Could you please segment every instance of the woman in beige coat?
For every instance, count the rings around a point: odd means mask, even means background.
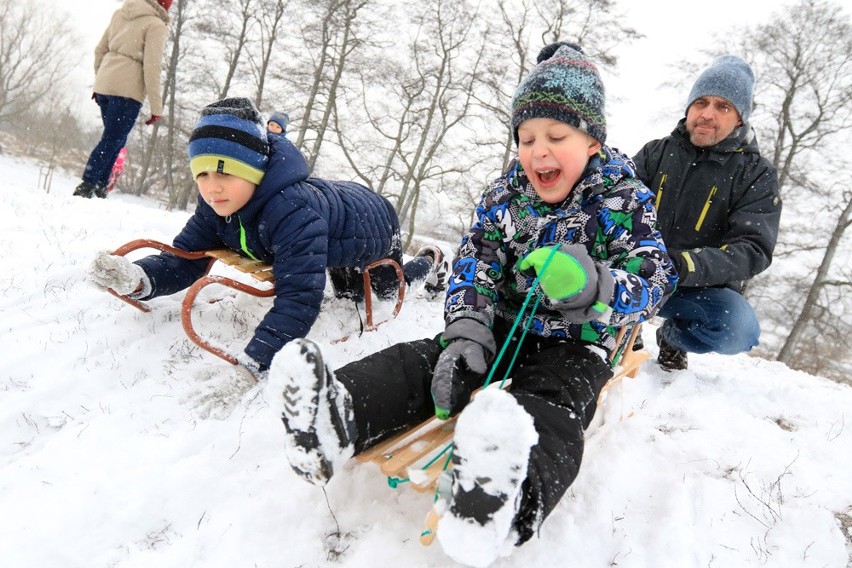
[[[104,130],[101,139],[89,157],[80,183],[75,190],[74,196],[106,198],[106,189],[112,167],[138,117],[142,104],[147,96],[152,114],[145,124],[153,125],[163,114],[160,75],[169,18],[167,12],[173,0],[125,0],[124,5],[114,13],[109,25],[95,50],[95,77],[93,98],[100,107]]]

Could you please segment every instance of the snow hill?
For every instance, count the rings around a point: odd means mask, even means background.
[[[421,522],[430,505],[430,497],[390,487],[374,466],[351,463],[322,492],[293,475],[282,452],[282,425],[271,409],[271,391],[247,381],[228,364],[194,347],[180,328],[180,296],[154,300],[151,313],[142,313],[85,283],[85,270],[95,253],[143,236],[169,242],[190,214],[164,211],[151,201],[115,194],[105,201],[73,198],[74,175],[56,174],[49,193],[39,188],[39,162],[0,156],[3,259],[0,278],[0,564],[6,567],[336,567],[357,568],[453,566],[438,544],[426,549],[418,543]],[[586,456],[578,479],[535,539],[493,565],[501,567],[798,567],[849,568],[852,562],[852,388],[754,357],[692,356],[689,371],[666,374],[652,361],[599,411],[604,422],[589,431]],[[442,327],[441,304],[413,292],[398,318],[374,332],[334,346],[330,341],[358,327],[352,306],[330,300],[312,334],[334,367],[399,341],[437,334]],[[220,303],[199,302],[198,327],[234,351],[241,350],[269,302],[219,290]],[[645,343],[655,356],[654,325],[644,326]]]

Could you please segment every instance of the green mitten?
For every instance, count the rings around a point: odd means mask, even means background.
[[[549,300],[550,307],[561,311],[566,318],[575,323],[582,323],[604,317],[609,311],[609,303],[614,287],[614,280],[606,266],[599,266],[594,263],[583,245],[577,244],[563,244],[540,247],[519,260],[518,269],[526,273],[533,269],[540,277],[539,286]]]
[[[577,295],[588,287],[590,276],[595,279],[597,274],[594,268],[594,264],[583,246],[578,244],[562,245],[551,245],[533,250],[519,261],[518,267],[523,272],[528,272],[532,268],[536,274],[541,275],[539,284],[543,292],[553,300],[562,300]]]

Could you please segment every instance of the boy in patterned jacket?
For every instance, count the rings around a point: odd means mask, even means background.
[[[461,411],[455,431],[453,465],[438,485],[445,509],[436,533],[447,555],[462,563],[483,567],[533,536],[577,476],[583,451],[584,430],[591,422],[600,390],[612,375],[606,353],[615,347],[615,328],[648,320],[677,283],[673,266],[656,226],[651,192],[635,176],[632,162],[624,155],[605,145],[604,90],[596,68],[577,45],[559,43],[544,47],[533,70],[519,86],[512,101],[511,128],[519,150],[517,163],[489,186],[476,209],[475,224],[462,239],[446,294],[444,332],[436,338],[399,344],[331,372],[324,365],[317,345],[296,340],[273,360],[269,388],[284,391],[283,417],[288,458],[294,470],[311,483],[323,485],[347,458],[435,414],[442,418]],[[510,343],[493,376],[501,379],[510,365],[511,390],[487,389],[469,401],[471,392],[482,384],[489,365],[505,342]],[[535,313],[520,310],[538,277],[539,305]]]

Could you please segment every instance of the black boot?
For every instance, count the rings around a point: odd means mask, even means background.
[[[307,339],[295,339],[283,349],[273,360],[269,377],[270,385],[282,385],[282,418],[286,431],[286,453],[291,466],[296,473],[310,483],[321,486],[326,484],[338,468],[353,455],[354,441],[357,436],[351,397],[345,387],[335,379],[333,374],[325,365],[317,344]]]
[[[94,185],[87,183],[89,182],[82,181],[75,189],[73,196],[78,196],[86,198],[92,198],[95,192],[96,188]]]
[[[665,342],[661,336],[660,329],[658,329],[656,337],[659,348],[658,361],[661,368],[666,371],[685,370],[688,368],[688,358],[686,352],[677,349]]]
[[[454,468],[439,481],[438,498],[446,502],[446,510],[439,525],[437,537],[447,555],[462,564],[474,566],[489,564],[495,560],[505,545],[517,542],[518,536],[514,526],[522,498],[522,485],[527,476],[530,452],[538,439],[533,419],[508,393],[492,388],[480,392],[459,416],[455,431],[453,457]]]
[[[104,199],[107,197],[107,191],[106,187],[102,186],[95,186],[94,189],[94,195],[99,198]]]

